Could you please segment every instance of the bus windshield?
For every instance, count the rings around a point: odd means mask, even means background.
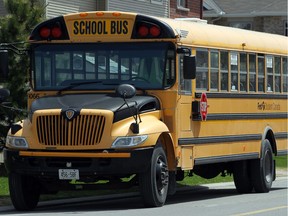
[[[33,52],[32,63],[33,72],[32,75],[34,90],[56,90],[69,89],[69,86],[74,86],[73,90],[104,90],[115,89],[115,86],[124,83],[129,83],[140,89],[161,89],[170,87],[175,81],[175,47],[170,43],[162,42],[164,43],[129,43],[73,44],[50,44],[32,45]]]

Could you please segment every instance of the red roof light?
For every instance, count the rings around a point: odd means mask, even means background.
[[[43,27],[41,28],[39,33],[42,38],[48,38],[50,36],[51,32],[50,28],[46,27]]]
[[[60,38],[62,35],[62,31],[60,27],[56,26],[52,28],[51,33],[52,37],[55,38]]]
[[[153,37],[158,37],[160,35],[161,31],[159,27],[157,26],[152,26],[150,29],[150,35]]]
[[[143,25],[139,27],[138,31],[138,35],[141,37],[146,37],[147,36],[149,32],[149,28],[147,26]]]

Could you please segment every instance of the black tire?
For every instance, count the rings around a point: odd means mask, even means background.
[[[165,153],[161,145],[157,145],[154,150],[152,156],[149,168],[144,172],[139,174],[139,179],[140,189],[144,204],[147,207],[159,207],[164,205],[167,197],[169,181],[169,173],[167,163],[167,158]]]
[[[40,194],[40,186],[39,181],[35,178],[30,176],[22,175],[14,173],[10,173],[9,176],[9,185],[10,197],[13,205],[15,209],[20,211],[27,210],[33,210],[37,205],[39,200]]]
[[[265,139],[262,145],[261,156],[261,158],[256,160],[252,160],[250,169],[251,175],[252,184],[256,193],[264,193],[269,192],[272,186],[272,183],[274,179],[275,167],[273,159],[273,152],[269,140]]]
[[[172,196],[173,195],[176,193],[176,172],[174,171],[169,171],[169,182],[168,191],[168,195]]]
[[[239,194],[240,193],[251,193],[253,189],[253,187],[249,173],[248,165],[248,161],[244,160],[245,161],[237,161],[233,163],[233,177],[235,186]]]

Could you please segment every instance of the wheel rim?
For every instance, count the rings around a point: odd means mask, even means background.
[[[272,157],[271,153],[267,151],[265,154],[264,166],[265,178],[266,182],[268,182],[268,183],[272,181],[272,172],[273,168],[272,165],[273,167],[272,162]]]
[[[164,194],[166,188],[168,184],[168,179],[169,177],[167,165],[165,161],[162,157],[163,156],[159,156],[157,159],[156,168],[156,180],[157,190],[160,195]]]

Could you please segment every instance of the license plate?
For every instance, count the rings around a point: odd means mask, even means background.
[[[59,172],[59,179],[62,180],[79,180],[79,170],[77,169],[59,169],[58,174]]]

